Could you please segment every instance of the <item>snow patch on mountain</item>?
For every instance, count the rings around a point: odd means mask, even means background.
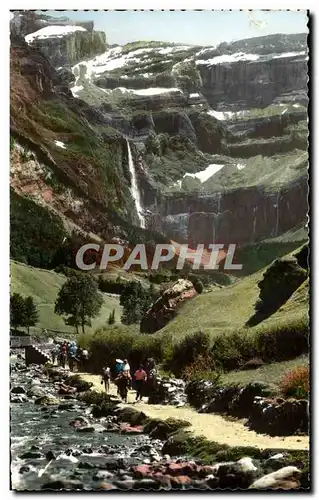
[[[31,33],[25,36],[25,41],[28,43],[32,43],[36,39],[45,39],[54,37],[55,38],[61,38],[74,32],[79,31],[86,32],[87,30],[80,26],[65,26],[56,25],[52,26],[48,26],[43,28],[33,33]]]
[[[217,56],[211,59],[203,60],[197,60],[196,63],[198,65],[207,65],[209,66],[219,64],[227,63],[231,63],[239,61],[255,61],[259,59],[261,55],[239,52],[238,53],[222,55],[221,56]]]
[[[56,145],[57,146],[63,149],[67,149],[64,143],[60,141],[56,140],[54,142]]]
[[[273,57],[274,59],[288,57],[294,57],[304,55],[306,55],[306,53],[305,51],[302,51],[298,52],[289,52],[278,54],[273,55]]]
[[[197,172],[193,174],[187,173],[182,177],[184,178],[188,176],[199,179],[201,183],[203,183],[224,167],[224,164],[210,164],[205,170],[198,172]]]

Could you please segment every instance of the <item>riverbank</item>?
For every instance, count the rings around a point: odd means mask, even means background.
[[[181,413],[167,419],[161,410],[154,415],[151,405],[141,403],[133,404],[134,392],[130,393],[130,403],[122,406],[114,396],[105,398],[99,376],[90,381],[88,374],[72,376],[69,371],[56,367],[25,366],[22,361],[16,360],[11,372],[11,426],[12,488],[20,491],[59,490],[146,490],[227,489],[292,489],[309,488],[308,466],[309,456],[308,451],[281,449],[260,449],[255,446],[230,446],[192,434],[192,424],[187,425]],[[61,394],[61,383],[69,385],[71,391]],[[111,393],[115,394],[115,388],[112,384]]]
[[[294,436],[274,437],[263,434],[259,434],[250,430],[245,426],[243,421],[234,420],[227,419],[222,416],[215,414],[200,414],[191,408],[187,407],[178,408],[167,405],[151,405],[144,403],[134,403],[135,397],[135,391],[129,391],[128,400],[128,404],[121,404],[121,407],[130,407],[134,406],[151,418],[165,420],[169,418],[175,418],[187,421],[190,425],[187,429],[192,436],[197,437],[203,437],[208,440],[234,447],[239,446],[255,447],[261,450],[268,449],[279,449],[309,451],[309,436]],[[100,392],[104,391],[100,376],[86,373],[78,373],[84,380],[92,383],[94,390]],[[116,388],[114,384],[111,384],[110,394],[116,396]]]

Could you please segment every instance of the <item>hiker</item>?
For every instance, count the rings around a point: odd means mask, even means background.
[[[68,362],[70,370],[71,371],[73,371],[75,363],[75,359],[77,352],[77,347],[75,342],[73,342],[69,345],[68,352]]]
[[[115,368],[114,366],[115,379],[122,371],[123,373],[124,364],[122,360],[120,359],[116,359]]]
[[[121,372],[116,379],[115,382],[118,388],[118,393],[123,401],[126,403],[127,402],[127,398],[128,390],[130,382],[130,375],[126,373]]]
[[[105,391],[107,395],[110,389],[110,385],[111,371],[109,367],[104,367],[102,370],[102,377],[101,384],[103,384],[104,382],[105,390]]]
[[[59,363],[59,359],[60,346],[59,344],[55,344],[53,347],[52,352],[51,350],[52,363],[55,364],[56,359]]]
[[[157,381],[157,371],[155,362],[153,358],[149,358],[146,362],[146,366],[145,370],[147,375],[147,380],[146,384],[144,384],[145,395],[148,396],[155,392]]]
[[[147,375],[142,365],[141,365],[134,375],[136,390],[136,401],[141,400],[142,400],[144,385],[147,379]]]
[[[62,367],[65,368],[65,366],[67,358],[67,344],[65,340],[61,346],[60,353],[60,362]]]

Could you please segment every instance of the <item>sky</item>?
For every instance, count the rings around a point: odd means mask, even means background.
[[[105,31],[108,44],[122,44],[139,40],[156,40],[198,45],[215,45],[221,42],[227,42],[235,40],[277,33],[304,33],[308,31],[306,25],[308,21],[306,11],[253,11],[251,15],[242,11],[116,11],[48,11],[44,12],[55,17],[66,16],[71,19],[80,21],[87,20],[94,20],[94,30]]]

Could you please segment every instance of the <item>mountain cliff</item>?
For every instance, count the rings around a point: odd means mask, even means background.
[[[68,239],[75,233],[83,239],[110,240],[116,237],[131,241],[165,241],[169,238],[195,246],[199,243],[235,243],[242,246],[273,238],[305,225],[307,213],[307,136],[307,34],[273,35],[209,47],[190,46],[159,42],[135,42],[121,46],[108,46],[104,33],[96,32],[91,22],[75,23],[64,17],[59,19],[18,10],[11,21],[11,184],[13,191],[22,200],[13,207],[17,228],[23,232],[27,226],[21,214],[24,199],[47,211],[61,223]]]

